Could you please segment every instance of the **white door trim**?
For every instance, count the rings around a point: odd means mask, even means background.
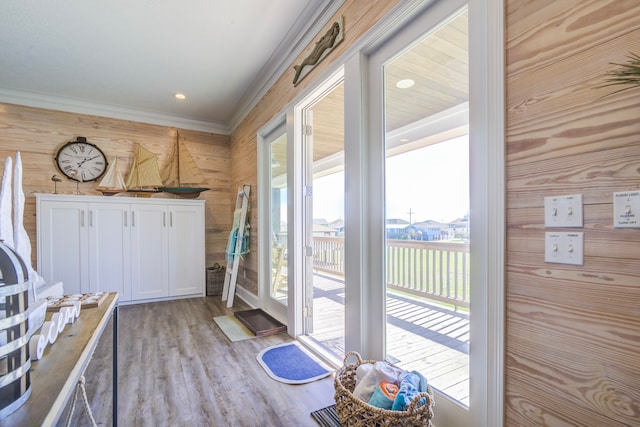
[[[504,130],[504,0],[469,0],[470,33],[470,88],[472,100],[470,104],[470,121],[473,128],[471,140],[485,141],[483,152],[471,151],[472,169],[482,173],[471,178],[471,191],[476,191],[477,185],[487,188],[486,197],[476,197],[472,205],[472,215],[480,210],[484,215],[477,219],[479,226],[472,230],[472,251],[482,254],[483,258],[475,260],[475,280],[482,280],[490,285],[485,288],[472,290],[474,317],[471,334],[482,336],[472,346],[471,413],[474,426],[502,427],[504,423],[504,294],[505,219]],[[370,354],[371,341],[362,330],[370,303],[364,293],[363,283],[370,283],[374,265],[363,253],[378,236],[370,236],[371,229],[369,219],[361,221],[371,204],[367,175],[371,172],[367,162],[369,154],[366,144],[369,138],[366,120],[369,105],[365,53],[370,54],[380,42],[419,11],[432,6],[433,0],[409,0],[401,2],[319,76],[318,81],[323,82],[339,68],[345,65],[345,161],[347,165],[345,172],[346,190],[349,194],[345,207],[345,226],[350,236],[350,242],[346,242],[346,254],[352,261],[346,266],[345,279],[352,285],[346,288],[347,309],[345,313],[348,329],[346,339],[347,348],[354,349],[362,354]],[[318,87],[311,85],[284,107],[279,116],[287,118],[288,139],[299,134],[298,123],[294,107]],[[301,215],[296,195],[301,194],[299,163],[292,160],[289,187],[289,218]],[[302,332],[295,325],[294,313],[302,303],[292,291],[289,296],[289,333],[294,337]],[[293,251],[300,240],[293,237],[302,230],[291,227],[289,249]],[[289,142],[288,153],[290,160],[297,157],[296,143]],[[440,403],[437,410],[442,421],[445,409]],[[290,266],[289,278],[301,274]],[[259,175],[262,158],[259,145]],[[483,245],[476,249],[473,242]]]
[[[382,290],[370,285],[384,283],[384,269],[374,261],[383,259],[384,249],[383,227],[375,226],[384,223],[384,162],[382,114],[382,90],[381,66],[394,51],[399,52],[402,47],[449,14],[465,4],[469,4],[470,75],[470,150],[472,278],[472,303],[470,385],[471,398],[469,411],[442,395],[437,397],[439,417],[449,425],[503,426],[504,278],[504,208],[504,119],[503,0],[469,0],[468,2],[454,1],[440,1],[430,5],[398,31],[403,31],[400,38],[394,32],[392,38],[380,37],[385,43],[371,45],[368,72],[368,141],[370,149],[366,154],[368,169],[366,193],[368,197],[368,247],[366,254],[368,270],[367,287],[361,282],[360,299],[368,301],[368,308],[362,309],[363,322],[358,326],[364,335],[362,340],[366,358],[381,359],[385,356],[384,341],[380,334],[385,328],[385,317],[379,315],[385,304]]]
[[[505,251],[505,160],[504,21],[504,0],[469,0],[470,64],[470,156],[471,166],[475,173],[471,177],[471,192],[486,190],[482,197],[472,198],[471,211],[480,213],[481,217],[476,219],[479,226],[471,229],[472,283],[479,281],[486,283],[487,287],[471,289],[472,312],[471,333],[473,342],[470,347],[471,360],[471,411],[474,425],[502,427],[504,420],[504,385]]]

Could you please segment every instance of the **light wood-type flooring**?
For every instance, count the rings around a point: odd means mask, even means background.
[[[233,310],[248,309],[237,298],[233,309],[226,308],[219,296],[124,306],[119,308],[119,349],[118,426],[217,426],[318,426],[309,414],[313,411],[333,404],[333,376],[306,385],[288,385],[269,378],[256,360],[256,355],[266,347],[291,340],[287,333],[231,343],[211,319],[215,316],[231,314]],[[96,422],[101,426],[112,426],[112,335],[108,326],[85,373],[87,392]],[[89,425],[78,401],[72,422],[74,426]],[[59,424],[63,426],[67,415],[63,415]]]

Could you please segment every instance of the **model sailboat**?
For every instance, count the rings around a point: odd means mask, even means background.
[[[128,192],[134,192],[144,196],[149,196],[153,193],[161,192],[158,187],[162,186],[162,181],[160,177],[159,172],[157,156],[151,152],[138,145],[135,155],[133,164],[125,183]]]
[[[127,191],[126,185],[117,165],[118,161],[118,157],[115,157],[114,161],[110,163],[108,168],[104,176],[95,190],[102,192],[101,193],[106,196],[111,196],[115,194]]]
[[[197,198],[202,191],[208,190],[208,188],[196,186],[204,184],[204,178],[202,174],[185,145],[180,139],[178,132],[176,139],[168,164],[162,172],[162,180],[165,186],[158,189],[186,198]]]

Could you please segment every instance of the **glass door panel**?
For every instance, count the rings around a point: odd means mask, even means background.
[[[345,306],[344,293],[345,287],[344,270],[344,86],[341,80],[327,89],[306,108],[304,114],[305,120],[306,204],[307,255],[305,272],[306,334],[332,356],[342,359],[345,353],[344,342],[345,331],[344,320]]]
[[[271,273],[269,288],[269,297],[281,304],[287,305],[288,297],[288,270],[287,261],[288,257],[287,244],[287,171],[288,167],[287,156],[287,136],[284,129],[280,129],[269,143],[270,167],[270,204],[271,210],[270,215],[271,237],[270,253]]]
[[[385,144],[385,207],[386,343],[387,359],[403,368],[422,372],[432,386],[465,406],[469,406],[469,242],[468,67],[468,14],[465,10],[443,23],[436,29],[385,64],[383,68]]]

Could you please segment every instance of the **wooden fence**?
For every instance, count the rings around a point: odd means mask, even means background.
[[[469,285],[470,256],[468,243],[443,241],[387,240],[386,257],[386,268],[387,288],[450,304],[456,307],[469,307]],[[344,239],[340,237],[314,237],[314,269],[344,277]]]

